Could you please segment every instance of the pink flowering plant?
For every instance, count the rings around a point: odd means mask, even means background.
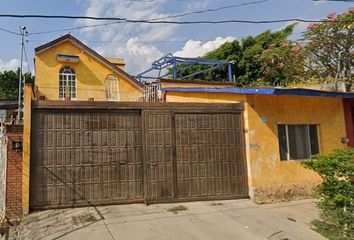
[[[303,48],[300,42],[293,41],[288,39],[280,41],[276,43],[269,44],[260,56],[261,63],[261,68],[263,77],[262,81],[264,85],[273,86],[286,86],[290,84],[295,84],[300,81],[303,81],[306,74],[305,61],[305,57],[304,53]]]
[[[354,7],[352,7],[340,14],[333,13],[329,13],[323,22],[313,23],[309,24],[302,40],[305,42],[304,50],[307,57],[307,67],[320,78],[323,77],[334,79],[340,77],[345,81],[348,90],[352,88],[353,82],[354,59],[352,53],[354,49]]]

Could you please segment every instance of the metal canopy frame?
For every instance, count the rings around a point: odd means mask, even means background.
[[[157,78],[145,76],[145,74],[154,71],[158,70],[158,78],[163,78],[171,75],[174,80],[178,78],[185,79],[202,73],[220,68],[226,66],[228,67],[228,81],[233,83],[232,66],[233,62],[221,61],[216,61],[197,58],[190,58],[178,57],[174,56],[170,53],[165,56],[157,60],[152,63],[152,67],[136,76],[142,83],[142,79],[151,78],[155,79]],[[188,75],[182,76],[180,71],[186,70],[190,68],[195,65],[206,65],[210,66],[206,69],[198,71]],[[168,73],[161,76],[161,71],[171,66],[172,66],[172,73]],[[187,66],[181,68],[178,72],[177,66],[182,64]]]

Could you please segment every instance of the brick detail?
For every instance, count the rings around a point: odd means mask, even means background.
[[[11,128],[7,128],[7,136],[8,140],[7,149],[7,169],[6,192],[6,217],[10,222],[15,221],[19,221],[23,215],[22,204],[22,149],[13,149],[13,141],[22,142],[23,138],[22,128],[19,126]]]

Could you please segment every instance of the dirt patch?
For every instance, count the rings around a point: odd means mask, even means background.
[[[312,198],[314,189],[319,183],[308,183],[304,184],[298,184],[276,185],[268,186],[264,187],[254,188],[254,202],[259,204],[266,203],[270,203],[290,201],[296,200],[307,199]]]
[[[72,220],[75,225],[83,224],[97,221],[96,217],[91,214],[86,214],[84,215],[73,216],[72,219]]]

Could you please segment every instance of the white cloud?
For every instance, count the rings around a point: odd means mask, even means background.
[[[145,44],[141,41],[140,41],[138,37],[135,37],[130,39],[123,45],[117,48],[113,54],[116,56],[124,56],[128,69],[133,70],[132,74],[140,73],[150,67],[152,62],[162,57],[163,53],[153,45]],[[107,52],[107,47],[99,47],[98,50],[99,53],[106,56],[112,55]]]
[[[15,70],[20,66],[20,62],[22,62],[18,59],[13,59],[9,61],[5,61],[1,59],[0,60],[0,72],[11,70]]]
[[[209,41],[203,44],[201,41],[190,40],[186,42],[182,50],[178,51],[174,53],[175,56],[184,57],[198,57],[202,56],[211,51],[214,50],[223,44],[227,42],[233,41],[237,38],[229,36],[224,38],[222,37],[216,37],[215,40]]]
[[[208,6],[209,2],[210,1],[192,1],[190,2],[189,2],[187,6],[186,11],[192,11],[204,9]]]
[[[171,24],[154,24],[132,23],[120,23],[102,27],[92,28],[86,28],[82,30],[84,37],[106,42],[99,45],[94,49],[104,56],[115,57],[121,57],[125,58],[127,71],[131,74],[136,74],[150,67],[152,62],[163,56],[163,54],[157,43],[151,43],[169,39],[174,39],[178,26]],[[178,14],[165,12],[167,6],[170,9],[171,2],[168,0],[158,0],[151,2],[116,0],[89,0],[84,3],[85,8],[84,13],[86,16],[107,17],[107,16],[133,19],[137,20],[142,19],[156,19]],[[201,0],[197,1],[173,4],[178,4],[178,9],[184,9],[183,12],[188,12],[207,7],[209,0]],[[86,25],[93,25],[98,23],[90,20],[81,20],[76,22],[77,26]],[[166,20],[179,20],[177,18]]]

